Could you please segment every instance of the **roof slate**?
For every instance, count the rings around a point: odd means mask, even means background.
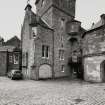
[[[33,26],[42,25],[40,26],[50,29],[52,28],[39,16],[32,11],[31,12],[31,20],[30,25]]]
[[[13,52],[15,48],[14,46],[0,46],[0,51],[6,51]]]

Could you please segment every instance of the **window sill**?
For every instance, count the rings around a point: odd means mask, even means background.
[[[66,59],[60,59],[60,61],[64,61]]]
[[[49,56],[48,58],[46,57],[42,57],[42,59],[49,59]]]

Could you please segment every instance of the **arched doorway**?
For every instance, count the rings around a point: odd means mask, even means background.
[[[105,83],[105,60],[103,61],[102,62],[100,66],[101,72],[102,81],[104,81]]]
[[[44,64],[40,66],[39,71],[39,79],[43,79],[52,78],[52,69],[50,65]]]

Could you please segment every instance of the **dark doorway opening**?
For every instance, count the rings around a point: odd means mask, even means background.
[[[75,57],[76,60],[77,58],[77,62],[74,62],[73,60],[73,56],[69,59],[69,63],[68,64],[70,69],[71,77],[74,79],[83,79],[83,72],[82,59],[81,57]]]
[[[72,38],[70,39],[71,51],[71,57],[69,59],[69,65],[72,79],[73,78],[74,80],[74,78],[79,79],[83,79],[83,72],[82,59],[82,51],[79,45],[79,43],[77,39],[78,38]]]
[[[100,66],[102,77],[102,81],[105,82],[105,59],[101,64]]]

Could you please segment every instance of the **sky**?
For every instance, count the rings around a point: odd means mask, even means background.
[[[16,35],[17,36],[20,38],[21,26],[22,23],[23,25],[23,21],[25,13],[24,9],[27,3],[27,0],[0,0],[1,1],[0,4],[0,15],[1,13],[0,18],[0,36],[4,38],[5,40],[5,41]],[[76,5],[76,19],[82,22],[82,27],[86,29],[89,29],[94,21],[95,24],[100,18],[100,15],[104,13],[105,13],[105,0],[77,0]],[[30,3],[33,7],[33,11],[35,11],[35,6],[34,4],[35,0],[30,0]]]

